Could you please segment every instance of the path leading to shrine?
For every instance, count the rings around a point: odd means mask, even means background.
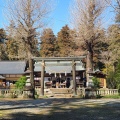
[[[88,99],[70,98],[45,98],[47,99],[28,100],[15,100],[17,99],[6,100],[0,99],[0,120],[120,120],[120,99]]]

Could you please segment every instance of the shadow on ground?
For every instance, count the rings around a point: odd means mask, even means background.
[[[7,120],[120,120],[120,102],[110,101],[102,102],[102,100],[88,100],[71,98],[69,99],[47,99],[31,100],[27,100],[19,101],[13,102],[15,101],[9,101],[5,102],[5,105],[9,105],[9,109],[8,107],[0,109],[4,112],[8,110],[12,112],[2,117],[0,117],[0,119]],[[31,110],[33,109],[33,111],[27,111],[28,109]],[[2,102],[0,102],[0,105],[2,105]],[[11,102],[11,104],[10,106],[10,102]]]

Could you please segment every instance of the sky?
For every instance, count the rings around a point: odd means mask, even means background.
[[[69,9],[70,1],[72,0],[57,0],[57,2],[55,6],[56,6],[52,14],[51,18],[53,18],[53,22],[51,23],[51,27],[53,30],[56,35],[58,31],[59,32],[61,28],[67,24],[69,24],[70,19],[69,18]]]
[[[50,27],[53,31],[56,36],[57,34],[61,29],[61,28],[67,24],[70,25],[70,14],[69,12],[70,4],[72,0],[54,0],[56,1],[55,8],[54,7],[53,11],[49,17],[49,22],[48,27]],[[112,23],[113,23],[114,19],[114,15],[112,11],[114,11],[110,8],[108,8],[108,10],[106,12],[104,16],[105,16],[105,18],[103,26],[107,27],[109,25]],[[5,5],[5,1],[8,1],[6,0],[0,0],[0,28],[5,28],[5,24],[7,23],[4,16],[3,11]]]
[[[0,28],[4,28],[4,26],[5,22],[4,24],[5,19],[3,14],[3,10],[5,5],[5,2],[2,0],[0,0]]]

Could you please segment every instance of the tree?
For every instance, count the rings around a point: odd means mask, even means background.
[[[72,21],[77,32],[76,42],[79,43],[79,47],[81,47],[83,51],[86,51],[87,57],[86,64],[86,68],[87,72],[91,70],[93,70],[93,66],[95,55],[96,57],[100,56],[100,52],[101,52],[99,48],[100,48],[101,42],[102,41],[104,40],[104,29],[100,27],[102,26],[101,23],[102,23],[101,16],[105,8],[105,2],[104,4],[103,0],[74,0],[74,6],[72,3],[72,10],[71,8],[72,17]],[[87,74],[87,79],[88,81],[89,77]]]
[[[100,87],[100,82],[99,78],[95,77],[92,78],[93,84],[93,88],[95,89],[99,89]]]
[[[0,43],[4,43],[4,41],[6,38],[6,33],[4,29],[0,29]]]
[[[119,9],[120,7],[120,2],[117,0],[113,2],[116,4],[114,6],[114,3],[113,5],[111,1],[110,6],[114,8],[114,11],[116,15],[115,18],[115,23],[109,26],[106,32],[106,42],[107,46],[105,51],[102,54],[102,61],[105,65],[105,69],[103,69],[103,73],[104,71],[107,76],[106,78],[107,80],[107,87],[110,88],[117,88],[118,84],[117,76],[119,75],[117,75],[119,72],[117,70],[120,57],[119,58],[120,54],[120,48],[119,50],[120,42],[120,16],[119,17],[120,13]],[[107,0],[105,1],[109,2]]]
[[[6,48],[5,42],[6,38],[6,33],[4,29],[0,29],[0,60],[7,60],[8,58],[7,59]]]
[[[112,53],[111,60],[112,58],[113,64],[119,59],[120,53],[120,48],[119,50],[120,42],[120,26],[116,24],[112,25],[108,28],[108,37],[109,43],[108,41],[109,45],[109,51],[113,52]]]
[[[20,26],[17,28],[15,27],[15,23],[12,21],[10,21],[10,25],[8,26],[6,30],[7,34],[7,39],[8,39],[6,43],[6,50],[10,60],[22,60],[26,58],[27,54],[25,47],[25,44],[23,43],[20,35],[18,31],[17,33],[17,29],[21,30],[19,29],[21,29]]]
[[[60,32],[59,31],[57,36],[58,50],[58,55],[56,55],[62,57],[69,56],[70,56],[74,54],[73,51],[75,50],[76,46],[76,45],[72,36],[73,32],[74,31],[70,30],[70,29],[67,25],[63,27],[62,28]]]
[[[106,43],[108,44],[107,49],[104,53],[103,51],[103,59],[104,59],[103,61],[105,64],[107,70],[108,68],[107,72],[108,70],[107,74],[110,72],[114,72],[115,70],[116,64],[120,58],[119,55],[120,57],[120,48],[119,50],[120,42],[120,23],[119,25],[120,21],[119,17],[120,13],[120,10],[119,12],[120,8],[120,2],[117,0],[116,1],[115,7],[114,5],[110,3],[110,4],[114,9],[115,15],[116,13],[115,19],[115,23],[109,26],[106,33]],[[106,61],[105,59],[106,57]]]
[[[0,61],[3,60],[8,60],[8,57],[6,53],[6,49],[5,44],[0,44]]]
[[[18,46],[17,42],[13,39],[9,39],[6,43],[6,50],[9,60],[18,60]]]
[[[42,33],[41,37],[40,41],[41,39],[40,51],[40,55],[43,57],[50,57],[55,56],[55,50],[56,42],[56,38],[52,30],[53,29],[47,28],[49,29],[44,29],[43,33]]]
[[[42,27],[44,27],[46,21],[45,20],[46,17],[51,10],[50,6],[51,4],[51,0],[10,0],[7,5],[8,7],[7,12],[6,10],[6,15],[10,23],[12,21],[14,24],[14,28],[16,32],[17,34],[18,32],[18,37],[22,42],[25,47],[26,55],[26,59],[29,59],[29,68],[31,65],[31,57],[36,56],[36,53],[38,53],[37,45],[38,41],[37,42],[39,35],[38,29],[39,30],[41,30]],[[34,91],[33,72],[31,72],[30,76],[31,84],[33,95],[34,97]]]
[[[115,17],[115,21],[116,23],[120,23],[120,1],[118,0],[113,0],[115,1],[111,0],[104,0],[113,8],[116,15]],[[112,3],[112,1],[113,1],[113,2]]]
[[[116,0],[116,5],[117,3],[116,8],[116,15],[115,19],[116,23],[119,23],[120,25],[120,1],[118,0]]]
[[[104,56],[103,56],[104,61],[103,61],[105,65],[106,72],[105,72],[107,76],[107,87],[110,88],[114,89],[118,88],[118,87],[120,83],[119,79],[120,77],[119,75],[120,73],[119,69],[120,65],[120,60],[119,62],[120,56],[120,48],[119,50],[120,42],[120,35],[119,37],[120,30],[120,26],[118,24],[114,24],[110,26],[109,27],[107,31],[107,41],[106,41],[108,45],[107,50],[108,51],[104,52]]]
[[[101,62],[103,62],[105,66],[105,69],[104,67],[103,72],[107,75],[111,72],[113,71],[114,73],[115,65],[115,64],[119,58],[120,51],[119,48],[118,36],[119,30],[117,25],[111,25],[106,31],[106,38],[104,42],[105,46],[104,48],[106,48],[102,51],[101,58]]]
[[[16,0],[10,0],[7,5],[8,7],[7,12],[6,12],[9,22],[11,22],[11,20],[14,24],[15,33],[17,33],[18,37],[22,42],[25,46],[25,49],[27,54],[26,58],[31,58],[32,56],[36,56],[37,50],[37,39],[39,36],[38,30],[44,26],[45,24],[45,18],[51,10],[50,5],[51,5],[50,0]]]
[[[107,79],[107,84],[108,88],[116,89],[116,88],[120,89],[120,60],[118,60],[115,70],[116,71],[111,70],[108,74]]]

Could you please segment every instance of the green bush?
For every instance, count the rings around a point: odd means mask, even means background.
[[[15,87],[20,90],[23,90],[25,86],[27,78],[25,77],[27,76],[22,76],[22,77],[18,79],[19,80],[15,83]]]
[[[94,77],[92,78],[93,84],[93,88],[96,89],[100,88],[100,82],[98,78]]]

